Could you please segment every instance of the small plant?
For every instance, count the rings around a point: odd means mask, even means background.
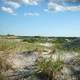
[[[38,60],[36,64],[38,73],[41,75],[41,74],[44,75],[44,79],[46,77],[48,78],[45,80],[57,80],[58,74],[59,76],[61,72],[60,72],[63,67],[63,62],[59,61],[53,61],[51,58],[47,59],[42,58]]]

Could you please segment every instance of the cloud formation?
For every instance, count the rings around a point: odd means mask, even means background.
[[[27,5],[34,6],[32,5],[37,6],[39,4],[40,0],[1,0],[3,3],[2,7],[1,5],[1,10],[8,13],[13,14],[14,11],[15,13],[17,9],[24,5]],[[39,14],[34,14],[37,15]]]
[[[44,11],[42,12],[54,11],[55,13],[55,11],[59,12],[66,11],[80,11],[80,0],[1,0],[3,3],[2,7],[1,5],[1,10],[8,13],[12,14],[14,14],[12,13],[17,11],[17,9],[21,9],[21,6],[25,5],[33,7],[33,6],[38,7],[36,6],[40,5]],[[27,12],[29,13],[25,14],[29,16],[34,16],[35,15],[36,16],[40,14],[35,13],[35,14]],[[48,8],[44,7],[46,3],[47,7],[48,5]],[[43,4],[44,2],[44,6],[38,3],[42,3]],[[35,8],[34,10],[36,10]]]
[[[23,4],[34,5],[38,5],[39,1],[40,0],[6,0],[7,2],[11,2],[19,4]]]
[[[48,9],[51,11],[80,11],[80,5],[77,6],[73,5],[69,5],[70,4],[65,2],[68,1],[66,2],[71,2],[71,4],[73,4],[73,1],[76,5],[78,3],[75,3],[80,1],[80,0],[63,0],[62,2],[58,2],[58,0],[56,2],[53,0],[49,2],[48,5]],[[64,3],[67,4],[67,5],[64,5]]]
[[[10,1],[6,1],[8,2],[5,2],[8,6],[16,9],[20,7],[21,5],[18,3]]]
[[[8,13],[13,14],[14,14],[14,10],[12,8],[6,7],[1,7],[1,10]]]
[[[27,13],[24,13],[24,16],[39,16],[40,14],[36,12],[35,13],[31,12]]]
[[[48,9],[51,11],[62,11],[66,9],[61,5],[56,3],[51,2],[49,3],[48,4]]]
[[[15,13],[13,12],[17,12],[15,11],[23,5],[28,5],[33,6],[34,5],[38,5],[40,0],[2,0],[0,1],[4,4],[1,6],[0,5],[0,10],[7,13],[12,14],[17,14]],[[39,14],[34,14],[37,15]]]
[[[80,2],[80,0],[63,0],[66,2]]]
[[[39,0],[21,0],[25,3],[31,5],[38,5]]]

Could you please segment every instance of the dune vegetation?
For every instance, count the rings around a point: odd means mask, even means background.
[[[13,35],[5,36],[4,35],[0,37],[0,80],[79,80],[80,78],[80,59],[79,55],[80,57],[79,51],[80,53],[80,39],[75,37],[47,37],[33,36],[35,37],[27,36],[11,36]],[[16,75],[16,77],[13,77],[13,75]],[[27,72],[28,71],[30,72]],[[65,76],[66,75],[68,76]]]

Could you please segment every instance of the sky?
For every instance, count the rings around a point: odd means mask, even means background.
[[[0,33],[1,35],[10,34],[16,35],[29,36],[64,36],[75,37],[73,36],[77,37],[80,37],[80,0],[0,0]]]

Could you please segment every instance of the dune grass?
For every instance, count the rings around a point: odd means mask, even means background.
[[[46,77],[46,80],[57,80],[57,75],[60,75],[60,72],[64,65],[64,63],[63,62],[59,60],[55,61],[52,60],[51,57],[48,59],[40,58],[42,59],[40,59],[36,62],[37,74],[41,75],[38,77],[42,78],[43,75],[44,80]]]
[[[17,52],[30,51],[36,50],[39,51],[37,50],[41,51],[39,50],[43,51],[44,49],[45,48],[41,45],[39,44],[41,43],[35,42],[36,43],[31,42],[33,43],[26,42],[20,41],[22,40],[17,41],[16,39],[0,39],[0,51],[8,52],[13,53]]]

